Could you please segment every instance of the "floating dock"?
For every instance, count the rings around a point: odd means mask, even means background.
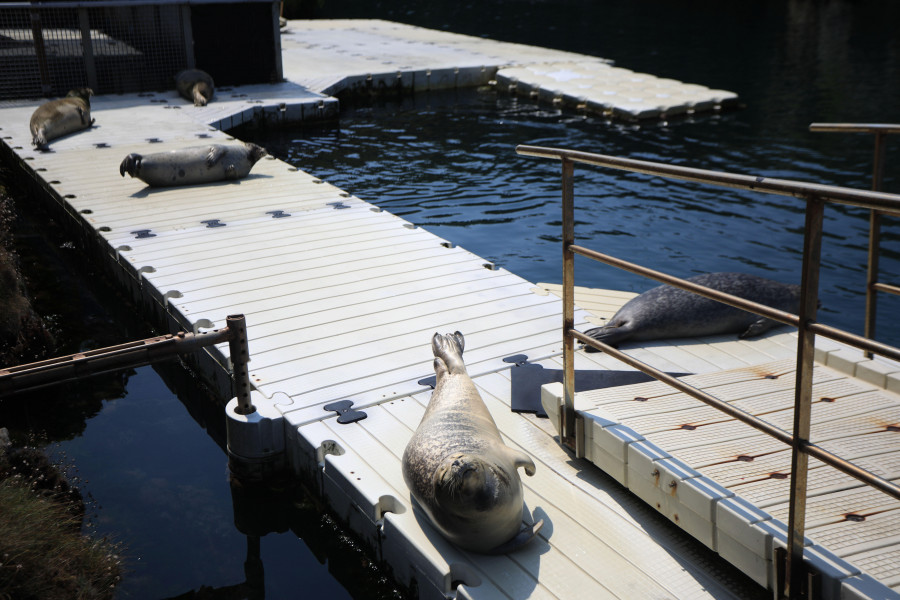
[[[417,90],[495,84],[635,119],[715,108],[735,95],[618,71],[602,59],[433,31],[380,21],[290,21],[282,37],[285,83],[222,89],[207,107],[194,107],[172,92],[94,97],[92,129],[52,142],[49,153],[32,150],[27,120],[39,102],[7,103],[0,110],[0,132],[7,157],[26,172],[82,234],[87,246],[162,328],[196,331],[223,326],[228,314],[243,313],[247,320],[255,403],[272,428],[270,454],[281,454],[288,467],[312,481],[336,514],[365,540],[401,585],[414,587],[422,598],[754,598],[775,587],[774,550],[780,544],[778,500],[759,490],[756,507],[738,491],[686,469],[704,469],[710,458],[682,466],[678,449],[691,443],[656,440],[687,421],[673,414],[615,412],[639,393],[658,405],[654,383],[578,396],[590,430],[594,463],[610,454],[608,474],[559,447],[551,420],[511,410],[513,382],[526,364],[560,369],[562,303],[551,287],[533,284],[392,214],[270,156],[258,163],[244,180],[191,187],[154,189],[117,172],[124,156],[230,140],[222,130],[257,120],[290,122],[337,117],[339,104],[331,95],[346,91],[373,92],[395,84]],[[456,330],[466,334],[466,365],[507,442],[534,457],[536,475],[523,477],[529,514],[546,522],[536,542],[510,555],[485,557],[458,550],[438,535],[414,510],[400,470],[400,457],[430,398],[432,375],[431,334]],[[736,401],[773,371],[782,376],[772,386],[785,386],[796,349],[796,335],[782,329],[754,341],[726,337],[648,344],[631,352],[661,370],[693,374],[702,385],[734,380]],[[899,537],[883,523],[900,515],[894,504],[862,525],[892,533],[868,547],[842,545],[850,534],[809,546],[808,560],[821,575],[823,598],[900,598]],[[827,341],[817,351],[823,385],[842,379],[858,393],[878,395],[887,411],[900,400],[900,367],[863,358]],[[631,295],[620,292],[579,290],[576,327],[582,329],[611,316]],[[194,365],[221,391],[229,393],[227,345],[203,353]],[[577,353],[576,370],[617,372],[624,368],[606,355]],[[609,97],[650,98],[646,104],[606,103]],[[713,417],[688,405],[692,423]],[[747,437],[747,449],[730,451],[748,455],[760,445]],[[620,435],[618,450],[603,435]],[[353,422],[343,405],[365,417]],[[617,87],[624,77],[637,87]],[[762,463],[736,461],[755,470]]]

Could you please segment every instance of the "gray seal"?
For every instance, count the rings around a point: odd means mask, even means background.
[[[43,149],[52,140],[76,131],[88,128],[95,122],[90,115],[90,98],[93,92],[90,88],[78,88],[69,91],[66,97],[44,103],[35,110],[30,119],[30,130],[33,137],[33,145],[39,149]]]
[[[236,144],[212,144],[144,155],[133,153],[128,155],[120,165],[120,174],[124,177],[126,172],[132,177],[140,179],[151,186],[170,186],[189,185],[227,180],[236,180],[247,176],[255,163],[268,153],[263,148],[251,143],[240,142]]]
[[[670,338],[693,337],[738,332],[740,338],[757,337],[781,323],[668,285],[660,285],[633,298],[620,308],[605,326],[589,329],[585,334],[613,346],[625,341],[641,341]],[[796,314],[799,310],[800,286],[770,280],[750,274],[725,272],[703,274],[686,279],[692,282],[777,309]],[[590,347],[585,347],[588,352],[596,351]]]
[[[188,100],[193,102],[195,106],[205,106],[213,98],[215,85],[212,77],[207,73],[198,69],[185,69],[176,74],[175,79],[176,89],[181,96]]]
[[[423,418],[404,451],[402,462],[403,477],[413,497],[432,525],[447,539],[463,549],[481,553],[498,554],[513,551],[533,538],[544,522],[523,528],[524,501],[523,486],[517,470],[523,466],[528,475],[535,473],[535,464],[529,456],[504,444],[494,421],[467,372],[462,357],[464,338],[460,332],[446,335],[435,334],[432,339],[436,384]]]

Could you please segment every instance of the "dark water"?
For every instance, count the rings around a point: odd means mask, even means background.
[[[869,188],[873,139],[865,135],[811,134],[806,127],[815,121],[900,122],[900,8],[892,2],[758,0],[754,2],[624,0],[371,2],[314,2],[316,16],[378,18],[613,58],[620,67],[738,92],[744,105],[740,110],[667,123],[623,124],[534,103],[488,90],[425,95],[344,107],[337,126],[271,133],[262,141],[271,152],[360,197],[404,217],[532,281],[560,281],[559,165],[514,154],[516,144],[557,146],[721,170]],[[73,462],[93,499],[96,529],[124,544],[127,570],[118,598],[197,597],[202,587],[214,590],[210,597],[390,597],[396,594],[314,504],[288,488],[260,498],[230,484],[222,446],[221,412],[182,371],[143,369],[77,387],[75,403],[46,394],[22,407],[0,406],[0,418],[21,428],[47,429],[53,451]],[[786,281],[799,280],[802,206],[794,199],[667,183],[653,178],[580,167],[576,169],[577,236],[589,246],[678,275],[739,269]],[[150,335],[119,309],[120,301],[90,273],[68,284],[65,277],[80,273],[72,245],[57,233],[48,248],[41,246],[44,226],[39,221],[23,225],[22,242],[52,267],[34,282],[69,352]],[[822,265],[822,321],[861,331],[867,219],[859,210],[828,207]],[[577,284],[641,291],[651,284],[614,268],[577,263]],[[898,281],[900,252],[895,221],[885,225],[884,279]],[[900,192],[900,140],[889,140],[885,190]],[[878,337],[896,344],[900,328],[892,317],[900,304],[883,299]]]
[[[514,42],[531,43],[613,59],[620,67],[738,92],[743,108],[684,120],[623,124],[490,90],[432,94],[343,108],[339,125],[327,129],[271,133],[257,140],[274,153],[342,188],[430,230],[530,280],[561,281],[559,164],[551,161],[515,155],[517,144],[560,147],[717,170],[870,189],[874,137],[862,134],[810,133],[811,122],[900,122],[900,38],[893,24],[900,22],[900,7],[888,2],[809,1],[740,3],[702,2],[509,2],[490,6],[454,3],[344,2],[338,7],[327,2],[321,12],[330,17],[377,17]],[[683,277],[707,271],[745,271],[784,281],[800,283],[804,203],[796,199],[663,181],[656,178],[576,165],[576,238],[581,244]],[[834,205],[827,207],[822,258],[820,321],[862,332],[868,220],[865,211]],[[641,291],[656,283],[581,259],[576,262],[576,284]],[[894,220],[883,227],[882,279],[896,282],[900,271],[900,247]],[[900,306],[894,297],[881,297],[878,338],[887,342],[900,340],[900,329],[890,317]],[[884,190],[900,193],[900,139],[889,139]]]

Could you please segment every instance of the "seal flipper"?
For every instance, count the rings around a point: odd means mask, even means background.
[[[738,338],[742,339],[758,336],[779,325],[781,323],[768,318],[762,317],[750,324],[747,330],[740,334]]]
[[[536,470],[535,464],[529,455],[522,451],[510,448],[506,446],[508,453],[514,464],[515,468],[524,467],[525,471],[528,476],[533,476]]]
[[[627,322],[611,320],[607,325],[590,329],[584,332],[584,334],[614,347],[618,347],[619,343],[626,340],[632,335],[632,331]],[[590,346],[585,347],[586,352],[597,352],[599,351]]]
[[[432,349],[434,356],[441,358],[451,374],[467,374],[465,365],[462,359],[462,355],[465,344],[463,334],[458,331],[452,334],[442,335],[435,333],[432,339]]]
[[[525,545],[533,539],[534,539],[544,524],[543,518],[530,526],[524,525],[520,531],[512,538],[506,542],[486,552],[486,554],[493,555],[505,554],[516,550]]]
[[[212,168],[225,156],[226,152],[225,148],[219,145],[210,146],[206,161],[208,168]]]

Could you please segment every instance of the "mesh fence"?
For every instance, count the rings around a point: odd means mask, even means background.
[[[191,9],[199,4],[196,0],[190,4],[162,0],[156,4],[139,1],[61,3],[0,3],[0,100],[61,96],[76,87],[91,87],[96,94],[154,91],[173,88],[174,73],[193,64],[193,37],[191,29]]]

